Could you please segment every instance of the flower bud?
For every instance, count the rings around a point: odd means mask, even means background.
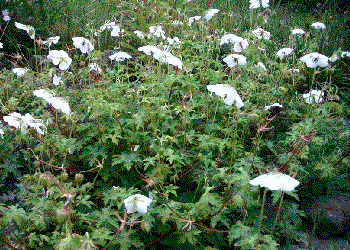
[[[70,210],[66,208],[61,208],[63,209],[57,209],[56,212],[56,218],[60,224],[64,223],[70,218],[71,214],[71,210]]]
[[[63,171],[60,176],[60,181],[66,181],[67,180],[69,176],[67,172],[65,171]]]
[[[49,172],[46,172],[42,174],[39,178],[39,184],[40,184],[44,187],[49,187],[58,183],[57,179]]]
[[[84,175],[80,173],[79,173],[75,175],[75,181],[78,183],[76,184],[81,184],[84,178]]]
[[[151,227],[149,223],[144,221],[144,222],[141,223],[141,229],[145,232],[149,233],[151,229]]]

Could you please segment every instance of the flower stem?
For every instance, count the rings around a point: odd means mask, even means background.
[[[271,232],[271,237],[274,233],[274,230],[277,222],[279,218],[282,204],[283,200],[284,193],[282,190],[282,194],[280,200],[278,209],[275,219],[273,223],[272,231]]]
[[[257,241],[257,247],[256,249],[260,248],[259,247],[259,237],[260,235],[262,222],[263,216],[264,207],[266,199],[267,188],[265,188],[263,195],[261,208],[260,213],[258,228]]]

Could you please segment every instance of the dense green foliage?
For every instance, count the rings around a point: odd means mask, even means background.
[[[39,41],[57,35],[62,36],[60,42],[49,49],[64,49],[73,60],[68,70],[53,70],[63,78],[58,87],[52,83],[52,66],[46,61],[39,72],[30,70],[23,76],[16,76],[11,70],[3,68],[0,75],[0,127],[4,132],[0,145],[3,150],[0,155],[0,181],[11,175],[19,176],[23,167],[30,173],[21,177],[17,192],[17,204],[0,204],[0,228],[7,233],[0,238],[10,246],[23,245],[30,249],[152,249],[158,247],[173,249],[230,249],[234,246],[240,249],[275,249],[291,243],[301,223],[302,214],[297,205],[298,196],[305,198],[344,191],[350,189],[348,163],[350,132],[348,98],[345,85],[349,78],[349,58],[341,58],[327,67],[310,69],[298,59],[307,53],[316,52],[331,56],[347,49],[346,34],[334,28],[342,21],[333,21],[337,13],[332,13],[333,17],[302,13],[292,17],[289,9],[260,9],[248,11],[249,3],[228,6],[208,21],[203,18],[189,26],[188,17],[202,15],[207,7],[220,8],[209,4],[200,8],[195,2],[177,1],[69,1],[25,1],[19,6],[32,11],[26,13],[33,17],[36,35],[31,52],[47,56],[50,50]],[[258,188],[248,184],[251,179],[272,170],[295,176],[303,185],[288,194],[280,217],[274,226],[279,200],[286,198],[281,190],[268,193],[267,201],[272,212],[261,217],[261,209],[265,204],[265,195],[261,196]],[[249,46],[242,52],[247,58],[247,64],[229,68],[222,59],[233,52],[232,44],[219,45],[221,37],[229,32],[249,39]],[[32,128],[25,134],[7,124],[3,117],[13,112],[28,113],[44,122],[48,132],[42,135]],[[168,50],[183,61],[183,69],[162,63],[139,51],[139,47],[150,44],[157,46],[169,45]],[[222,98],[208,92],[206,85],[227,84],[235,87],[244,103],[242,108],[225,105]],[[124,200],[138,192],[153,199],[147,213],[126,214]],[[32,94],[37,89],[46,89],[69,102],[71,113],[66,115]],[[134,33],[134,29],[149,34],[150,25],[162,25],[167,37],[178,36],[183,43],[171,45],[160,37],[150,36],[140,40]],[[104,49],[134,53],[133,60],[107,67],[104,58]],[[72,45],[72,36],[83,36],[90,39],[96,48],[84,55]],[[117,22],[125,31],[119,37],[111,37],[110,30],[98,30],[108,20]],[[307,103],[302,95],[313,89],[323,90],[325,95],[321,103]],[[251,33],[258,25],[271,32],[271,40],[256,39]],[[275,53],[283,47],[293,47],[295,52],[281,60]],[[309,26],[316,21],[323,21],[328,27],[324,30],[316,30]],[[290,36],[290,29],[301,28],[308,32],[303,36]],[[103,69],[101,73],[89,71],[89,63],[99,63]],[[278,102],[284,107],[268,109],[264,107]],[[16,67],[27,66],[26,59],[16,61]],[[264,62],[267,71],[255,66],[259,62]],[[175,20],[184,22],[182,26],[171,25]],[[299,68],[301,73],[292,73],[291,68]]]

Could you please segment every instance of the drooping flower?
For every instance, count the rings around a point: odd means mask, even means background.
[[[54,97],[51,93],[44,89],[39,89],[41,90],[34,90],[33,93],[35,96],[43,98],[44,100],[50,104],[56,109],[60,110],[67,115],[70,115],[71,110],[68,102],[62,98],[58,97]]]
[[[188,26],[191,26],[194,21],[197,21],[201,19],[201,16],[192,16],[194,17],[190,17],[188,22]]]
[[[52,44],[52,43],[57,44],[60,38],[60,36],[57,36],[53,37],[49,37],[45,42],[44,40],[43,44],[48,44],[49,48]]]
[[[61,70],[65,70],[69,68],[69,67],[72,62],[72,60],[65,51],[61,50],[51,50],[50,52],[49,50],[49,55],[46,57],[49,59],[53,62],[54,65],[59,65],[59,69]]]
[[[259,39],[263,39],[268,40],[270,39],[271,33],[261,28],[258,28],[252,31],[253,35]]]
[[[15,22],[15,26],[19,29],[25,30],[27,32],[31,39],[34,39],[35,35],[35,30],[32,26],[28,25],[20,24],[22,23]]]
[[[262,62],[258,62],[255,66],[260,68],[264,70],[264,71],[268,71],[267,70],[265,66]]]
[[[269,6],[269,0],[252,0],[248,1],[250,2],[250,7],[248,8],[253,9],[255,9],[260,7],[260,6],[264,8],[270,7]]]
[[[319,22],[314,22],[316,23],[311,24],[311,28],[312,27],[316,29],[325,29],[326,27],[323,23]]]
[[[181,60],[170,53],[171,52],[164,51],[152,45],[146,45],[148,46],[144,46],[137,49],[142,52],[143,52],[148,55],[152,55],[155,59],[160,61],[161,62],[170,64],[179,68],[180,69],[182,69],[182,65],[183,67]]]
[[[118,25],[114,22],[111,22],[107,23],[101,26],[100,29],[102,31],[106,29],[112,29],[111,34],[112,37],[116,37],[120,36],[121,33],[124,32],[124,29],[121,29],[119,25]]]
[[[314,68],[317,66],[323,67],[327,67],[328,65],[328,57],[323,55],[316,52],[314,53],[310,53],[300,58],[301,61],[306,63],[307,67]]]
[[[8,115],[3,117],[4,121],[8,123],[9,125],[21,130],[21,134],[26,134],[28,131],[28,127],[31,127],[35,129],[39,134],[44,135],[46,131],[46,127],[42,122],[42,120],[33,118],[28,112],[25,116],[23,116],[19,113],[13,112]]]
[[[229,55],[222,60],[226,63],[227,63],[228,66],[232,68],[233,66],[234,68],[237,64],[241,65],[245,65],[247,63],[246,58],[245,56],[238,54],[231,54]]]
[[[102,71],[102,70],[98,64],[96,63],[90,63],[89,66],[89,71],[103,72]]]
[[[76,48],[81,49],[79,50],[83,53],[86,53],[91,51],[94,50],[94,47],[91,42],[87,39],[83,37],[73,37],[72,40],[73,40],[73,44]]]
[[[43,124],[41,119],[36,119],[33,117],[28,113],[26,113],[25,116],[23,116],[21,117],[25,124],[26,124],[30,127],[34,128],[39,134],[43,135],[45,134],[47,129],[45,125]]]
[[[265,106],[265,110],[268,110],[273,107],[278,107],[282,108],[283,106],[281,104],[277,103],[273,103],[272,105]]]
[[[108,57],[112,60],[115,60],[119,62],[124,61],[126,59],[131,59],[132,57],[132,56],[125,52],[118,52]]]
[[[212,92],[221,97],[226,105],[231,106],[234,102],[236,106],[238,108],[240,108],[244,106],[244,104],[242,100],[235,89],[235,88],[232,87],[228,85],[218,84],[214,84],[216,85],[207,85],[207,87],[208,91]]]
[[[3,48],[3,44],[4,43],[0,42],[0,48]]]
[[[285,56],[289,55],[294,49],[290,48],[284,48],[282,49],[281,49],[276,53],[278,57],[282,60]]]
[[[299,35],[305,34],[305,31],[301,30],[303,29],[298,28],[296,29],[292,29],[292,31],[291,29],[292,35],[301,34]]]
[[[15,68],[11,70],[14,72],[12,73],[14,73],[18,76],[22,76],[29,70],[25,68]]]
[[[142,31],[136,30],[135,29],[134,34],[140,38],[140,39],[144,39],[145,36],[144,35]]]
[[[261,175],[255,178],[249,182],[251,185],[257,186],[266,187],[271,190],[278,190],[287,191],[285,192],[293,191],[300,183],[299,181],[288,175],[282,173],[276,172],[278,173],[272,172],[270,173]]]
[[[125,207],[127,211],[127,213],[134,213],[136,212],[141,213],[143,214],[147,212],[147,209],[153,200],[143,195],[139,194],[135,194],[135,195],[129,197],[124,200]]]
[[[204,18],[208,21],[216,14],[219,12],[219,9],[210,9],[206,11]]]
[[[150,33],[157,37],[160,37],[164,39],[166,38],[165,33],[165,32],[162,28],[162,27],[158,25],[156,26],[150,26],[149,29]]]
[[[324,93],[320,90],[311,90],[309,93],[303,94],[303,98],[305,99],[306,103],[311,104],[314,102],[319,103],[321,103],[323,99]]]

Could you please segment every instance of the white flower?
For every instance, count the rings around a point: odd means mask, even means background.
[[[258,28],[252,31],[253,35],[257,37],[258,39],[262,39],[269,40],[271,35],[270,32],[266,31],[261,28]]]
[[[148,55],[153,55],[153,57],[161,62],[164,62],[170,64],[179,68],[180,69],[182,69],[182,63],[180,59],[174,56],[169,52],[161,50],[156,47],[151,45],[146,45],[148,46],[144,46],[137,49],[142,52],[143,52]]]
[[[231,54],[229,55],[222,60],[227,63],[228,66],[232,68],[233,67],[237,65],[237,64],[241,65],[245,65],[247,63],[246,58],[245,56],[238,54]]]
[[[167,40],[170,45],[177,44],[181,44],[182,43],[179,39],[178,37],[174,37],[174,38],[167,37]]]
[[[9,126],[12,126],[18,129],[21,129],[22,134],[26,134],[27,132],[27,126],[22,119],[22,115],[16,112],[13,112],[8,115],[3,117],[4,121],[8,123]]]
[[[98,64],[96,63],[90,63],[89,66],[89,71],[93,71],[102,72],[102,70]]]
[[[221,38],[220,45],[222,45],[226,43],[237,43],[242,42],[243,38],[238,36],[234,34],[227,34],[225,35]]]
[[[115,60],[119,62],[124,61],[126,59],[131,59],[132,57],[132,56],[125,52],[118,52],[108,57],[112,60]]]
[[[334,62],[338,60],[339,60],[339,58],[337,54],[338,53],[333,53],[331,57],[328,58],[330,62]]]
[[[0,127],[0,136],[3,140],[4,136],[3,138],[4,132]]]
[[[54,74],[52,78],[53,83],[56,87],[57,86],[61,83],[62,83],[61,79],[62,79],[59,75],[55,74]]]
[[[253,9],[255,9],[260,7],[261,6],[265,8],[269,7],[269,0],[250,0],[250,7],[248,8]]]
[[[136,194],[125,199],[124,202],[127,212],[128,213],[132,213],[136,212],[141,213],[143,214],[147,212],[147,209],[150,204],[151,204],[152,200],[152,199],[140,194]]]
[[[306,63],[307,67],[314,68],[317,66],[323,67],[327,67],[328,65],[328,57],[325,56],[316,52],[315,53],[311,53],[303,56],[303,57],[300,58],[301,61]]]
[[[316,29],[325,29],[326,27],[323,23],[319,22],[314,22],[316,23],[311,24],[311,28],[312,27]]]
[[[275,173],[271,172],[273,173],[264,174],[259,176],[255,178],[249,182],[251,185],[257,186],[266,187],[271,190],[280,190],[288,192],[289,191],[293,191],[300,183],[299,181],[288,175],[281,173]]]
[[[208,10],[207,10],[205,15],[204,18],[208,21],[216,14],[220,11],[217,9],[210,9]]]
[[[142,31],[136,30],[135,29],[134,34],[140,38],[140,39],[144,39],[144,35]]]
[[[290,48],[284,48],[282,49],[281,49],[276,53],[278,57],[282,60],[285,56],[289,55],[294,49]]]
[[[73,44],[76,48],[80,49],[82,53],[86,53],[91,51],[94,50],[94,47],[91,42],[87,39],[83,37],[73,37],[72,40],[73,40]]]
[[[183,22],[181,21],[176,20],[172,22],[172,25],[176,26],[183,25]]]
[[[36,119],[33,117],[28,113],[26,113],[26,115],[21,117],[24,122],[24,123],[33,128],[40,134],[43,135],[45,134],[47,129],[45,125],[43,124],[41,119]]]
[[[201,19],[201,16],[192,16],[194,17],[190,17],[188,22],[188,26],[191,26],[194,21],[197,21]]]
[[[0,48],[3,48],[3,44],[4,43],[0,42]]]
[[[235,89],[232,87],[228,85],[218,84],[214,84],[216,85],[207,85],[207,87],[208,91],[213,92],[222,98],[225,104],[231,106],[234,102],[236,106],[238,108],[240,108],[244,106],[244,104],[242,100]]]
[[[291,69],[289,70],[293,73],[299,73],[301,71],[298,69]]]
[[[157,37],[162,37],[164,39],[166,38],[165,33],[165,32],[162,28],[161,26],[150,26],[149,29],[150,33]]]
[[[34,39],[35,35],[35,30],[32,26],[28,25],[20,24],[22,23],[15,22],[15,26],[19,29],[25,30],[27,32],[31,39]]]
[[[14,73],[18,76],[22,76],[29,70],[25,68],[15,68],[11,70],[14,72],[12,73]]]
[[[341,58],[343,58],[350,57],[350,52],[348,51],[343,51],[341,54]]]
[[[148,55],[152,55],[157,54],[162,52],[163,51],[158,48],[152,45],[145,45],[147,46],[139,47],[138,50],[142,52],[143,52]]]
[[[322,102],[324,93],[320,90],[311,90],[309,93],[305,94],[303,94],[303,98],[305,99],[306,103],[311,104],[314,102],[319,103],[321,103]]]
[[[50,47],[52,43],[57,44],[60,38],[59,36],[54,36],[56,37],[49,37],[45,42],[44,40],[43,44],[48,44],[49,48]]]
[[[259,62],[254,66],[259,67],[265,71],[267,71],[266,67],[265,66],[262,62]]]
[[[298,28],[296,29],[291,30],[292,34],[292,35],[299,34],[301,35],[304,34],[306,33],[301,29]]]
[[[119,25],[115,25],[117,24],[114,22],[111,22],[107,23],[100,27],[101,32],[102,31],[106,29],[112,29],[111,34],[112,37],[118,37],[123,31],[124,33],[124,29],[121,29]]]
[[[61,50],[51,50],[50,52],[49,50],[49,55],[46,57],[52,61],[54,65],[59,65],[59,69],[62,70],[67,70],[70,65],[72,61],[72,60],[65,51]]]
[[[67,115],[70,115],[71,110],[70,109],[69,103],[62,98],[58,97],[54,97],[51,93],[46,90],[42,89],[38,90],[34,90],[33,93],[35,96],[43,98],[44,100],[50,104],[56,109],[60,110]]]
[[[280,105],[282,104],[276,103],[271,104],[273,105],[265,106],[265,110],[268,110],[272,107],[278,107],[282,108],[284,106]]]
[[[241,38],[243,39],[239,42],[235,42],[234,45],[234,51],[238,53],[241,52],[242,52],[243,49],[247,48],[249,44],[247,39],[245,39]]]

